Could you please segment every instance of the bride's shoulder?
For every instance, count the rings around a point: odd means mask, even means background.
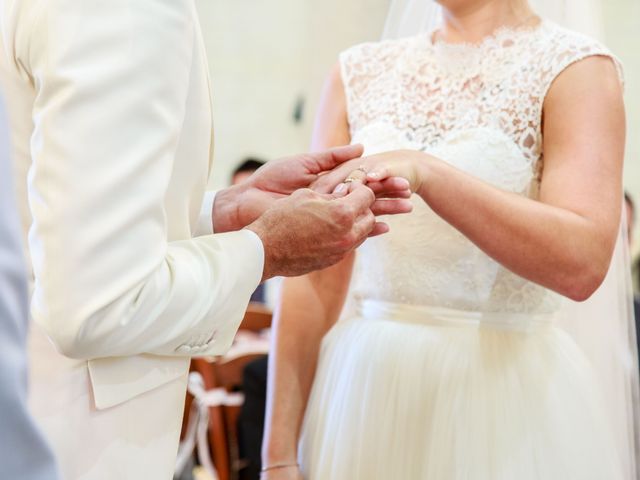
[[[562,26],[550,20],[543,20],[540,29],[542,34],[541,37],[548,42],[554,44],[556,48],[565,49],[573,48],[596,47],[604,48],[604,47],[599,41],[594,38]]]
[[[564,27],[548,20],[543,20],[541,27],[541,37],[540,48],[552,54],[556,54],[569,55],[573,53],[580,52],[587,54],[591,52],[603,52],[611,56],[611,53],[607,47],[595,38]]]
[[[596,56],[609,57],[614,63],[620,77],[622,78],[622,65],[615,55],[600,41],[592,37],[558,25],[548,20],[544,20],[540,30],[540,40],[537,44],[541,59],[542,66],[547,68],[551,77],[555,77],[558,73],[574,63],[589,57]]]

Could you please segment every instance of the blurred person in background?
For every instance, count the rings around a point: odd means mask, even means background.
[[[237,185],[243,182],[253,175],[253,173],[266,164],[267,162],[263,160],[251,157],[248,157],[239,164],[234,170],[232,174],[232,178],[231,185]]]
[[[268,369],[268,355],[263,356],[252,361],[245,366],[243,373],[242,391],[244,395],[244,401],[238,421],[240,452],[242,458],[247,462],[245,471],[247,480],[259,480],[262,466],[261,454],[264,431]]]
[[[624,195],[627,230],[627,237],[630,247],[634,246],[633,245],[634,239],[634,233],[636,218],[636,207],[633,198],[629,192],[625,191]]]
[[[630,247],[633,247],[633,236],[636,223],[637,215],[635,203],[629,192],[625,192],[624,196],[627,225],[627,236]],[[634,309],[636,328],[636,333],[640,331],[640,295],[636,294],[634,296]],[[637,269],[638,260],[632,263],[632,268]],[[638,350],[640,353],[640,337],[638,337]]]
[[[637,210],[635,202],[633,198],[629,192],[625,192],[625,207],[627,222],[629,245],[630,249],[632,255],[635,238],[634,232],[637,224]],[[631,258],[634,290],[636,297],[640,294],[640,257],[636,256],[636,258]]]
[[[10,165],[8,142],[8,128],[3,103],[0,98],[0,367],[0,477],[9,480],[54,480],[58,478],[54,457],[37,428],[27,408],[27,354],[26,345],[28,326],[28,299],[26,273],[13,187],[10,183],[12,177]]]

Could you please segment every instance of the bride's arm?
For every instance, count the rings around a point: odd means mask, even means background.
[[[544,166],[539,201],[502,191],[450,168],[440,161],[427,162],[426,177],[420,194],[435,211],[463,233],[488,254],[516,273],[576,300],[585,300],[597,289],[607,273],[621,218],[622,177],[625,137],[625,118],[621,86],[612,61],[601,57],[592,57],[570,67],[556,79],[544,103]]]
[[[288,279],[284,281],[279,313],[276,317],[274,337],[270,353],[266,419],[263,447],[263,467],[284,464],[296,464],[300,427],[315,374],[321,339],[337,319],[344,303],[351,273],[354,255],[352,253],[347,259],[328,269],[301,277]],[[296,478],[274,470],[265,478]]]
[[[513,272],[576,300],[585,300],[597,289],[607,272],[619,226],[622,198],[622,171],[625,137],[625,118],[621,86],[613,63],[605,57],[590,57],[569,67],[555,80],[544,103],[544,167],[539,200],[534,200],[503,191],[456,169],[444,162],[419,152],[400,152],[372,159],[368,165],[373,178],[383,178],[390,174],[410,177],[414,189],[436,213],[460,231],[484,251]],[[363,159],[343,168],[342,179]],[[319,179],[327,186],[331,178]]]
[[[265,432],[263,447],[263,467],[296,463],[298,436],[307,401],[315,373],[320,343],[324,335],[337,319],[344,303],[351,275],[354,255],[352,253],[348,258],[331,268],[301,277],[286,279],[274,325],[274,333],[269,362],[269,375]],[[344,95],[339,70],[334,69],[325,88],[313,135],[313,150],[350,143],[347,120]],[[296,469],[280,469],[270,471],[262,478],[277,479],[290,479],[299,478]]]

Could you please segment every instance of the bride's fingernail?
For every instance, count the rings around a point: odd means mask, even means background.
[[[366,176],[369,178],[374,180],[378,180],[380,177],[380,173],[378,172],[371,172]]]
[[[346,188],[346,184],[345,183],[341,183],[334,189],[334,193],[338,194],[344,192]]]

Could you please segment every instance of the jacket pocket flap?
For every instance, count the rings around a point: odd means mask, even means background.
[[[188,357],[167,357],[145,354],[128,357],[118,357],[89,360],[88,365],[94,397],[95,405],[98,410],[109,408],[124,402],[167,383],[183,375],[187,374],[190,362]]]

